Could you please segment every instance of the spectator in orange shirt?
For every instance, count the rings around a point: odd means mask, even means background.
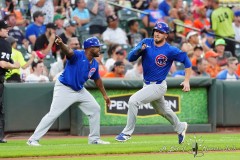
[[[191,59],[192,65],[193,66],[197,66],[197,59],[201,57],[203,54],[203,50],[202,46],[198,45],[194,47],[193,51],[193,55]]]
[[[236,72],[237,75],[240,76],[240,64],[238,64]]]
[[[217,58],[219,55],[213,51],[211,49],[209,52],[208,50],[205,54],[205,58],[208,62],[208,67],[207,65],[206,72],[213,78],[215,78],[217,75],[221,70],[220,66],[217,63]]]
[[[107,73],[107,69],[105,65],[103,63],[103,58],[104,52],[100,51],[101,55],[100,53],[99,57],[95,57],[95,58],[97,61],[99,65],[99,73],[100,77],[102,77]]]
[[[102,77],[104,78],[124,78],[125,68],[125,66],[123,62],[121,61],[116,61],[114,64],[112,71],[107,73]]]
[[[15,0],[5,0],[6,8],[4,10],[6,15],[13,14],[16,16],[16,25],[19,26],[24,26],[29,22],[25,19],[24,19],[20,10],[15,8],[15,7],[17,3],[17,1]]]
[[[197,13],[199,14],[199,18],[195,19],[193,23],[193,26],[196,28],[200,29],[200,30],[205,28],[208,29],[210,28],[210,23],[206,16],[206,10],[205,5],[203,5],[197,8]]]

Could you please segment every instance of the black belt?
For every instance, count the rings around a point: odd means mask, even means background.
[[[146,85],[153,84],[161,84],[163,80],[159,81],[149,81],[143,80]]]

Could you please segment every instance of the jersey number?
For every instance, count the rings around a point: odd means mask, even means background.
[[[5,57],[8,61],[10,58],[10,54],[3,52],[2,51],[1,59],[5,59]]]
[[[224,14],[219,15],[218,18],[220,23],[226,21],[224,20],[229,18],[229,17],[225,11]]]

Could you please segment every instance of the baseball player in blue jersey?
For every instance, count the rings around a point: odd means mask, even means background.
[[[169,28],[167,24],[162,22],[157,22],[153,30],[153,38],[146,38],[141,41],[136,47],[131,50],[128,57],[129,61],[136,61],[141,55],[142,59],[143,72],[144,80],[144,87],[140,90],[131,96],[128,103],[129,105],[127,123],[123,130],[115,139],[121,142],[130,139],[135,127],[136,122],[136,118],[138,111],[138,106],[142,104],[151,103],[157,113],[165,118],[172,124],[174,129],[178,134],[179,145],[184,142],[185,134],[188,126],[186,122],[180,122],[176,115],[169,106],[166,106],[164,96],[167,90],[167,85],[165,80],[173,61],[177,61],[183,63],[185,66],[185,71],[186,73],[184,81],[180,84],[184,87],[182,90],[186,92],[190,91],[190,86],[189,82],[191,71],[191,63],[186,53],[177,48],[170,45],[165,41],[167,37],[169,32]]]
[[[84,41],[84,50],[73,50],[63,43],[61,38],[57,36],[55,43],[61,47],[62,51],[66,54],[67,60],[65,69],[58,79],[55,84],[53,98],[50,110],[42,119],[40,123],[36,129],[33,135],[28,139],[27,144],[33,146],[40,146],[39,140],[48,130],[57,118],[71,105],[76,102],[80,102],[79,106],[82,111],[87,115],[89,119],[89,123],[90,131],[88,143],[91,144],[109,144],[109,142],[102,141],[100,138],[100,106],[92,95],[84,88],[84,84],[88,79],[92,79],[101,92],[108,106],[110,105],[110,100],[107,95],[98,71],[98,64],[94,57],[98,57],[100,54],[100,47],[101,45],[98,39],[94,37],[89,38]]]

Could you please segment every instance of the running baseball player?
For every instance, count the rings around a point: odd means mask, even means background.
[[[108,142],[106,142],[100,139],[100,106],[91,94],[84,88],[84,84],[88,79],[92,79],[101,92],[108,106],[110,105],[110,100],[107,95],[98,71],[98,64],[94,57],[98,57],[100,54],[100,47],[101,45],[98,39],[94,37],[89,38],[84,41],[84,50],[73,50],[63,43],[61,38],[57,36],[55,43],[60,46],[62,50],[66,55],[67,61],[65,69],[58,79],[55,84],[53,98],[50,110],[42,119],[40,123],[36,129],[33,135],[28,139],[27,144],[31,146],[40,146],[39,140],[48,130],[59,116],[71,105],[76,102],[80,102],[79,106],[82,111],[87,115],[89,119],[89,123],[90,131],[88,143],[91,144],[111,144]]]
[[[129,107],[128,111],[127,124],[123,130],[115,139],[120,142],[129,140],[134,130],[136,122],[136,118],[138,111],[138,106],[143,104],[150,103],[154,108],[157,113],[165,118],[172,124],[174,129],[178,134],[179,145],[184,142],[185,134],[188,124],[185,122],[180,122],[178,118],[171,108],[165,104],[164,94],[166,93],[167,89],[167,85],[165,80],[173,61],[177,61],[183,63],[185,66],[185,79],[181,84],[183,87],[182,91],[186,92],[190,91],[190,86],[189,82],[191,71],[191,63],[186,53],[177,48],[172,46],[165,41],[167,37],[169,32],[169,28],[167,24],[162,22],[157,22],[154,27],[152,32],[153,38],[146,38],[141,41],[137,46],[130,51],[128,58],[130,62],[136,61],[141,55],[142,61],[144,80],[144,87],[140,90],[131,96],[128,103]]]

